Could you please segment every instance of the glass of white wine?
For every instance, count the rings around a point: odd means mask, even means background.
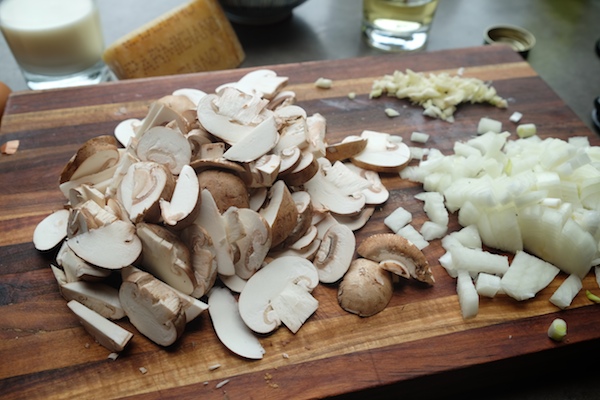
[[[429,31],[439,0],[363,0],[363,15],[362,30],[368,44],[375,48],[387,51],[406,52],[415,51],[424,49],[427,43]]]

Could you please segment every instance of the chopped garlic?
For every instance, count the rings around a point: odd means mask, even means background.
[[[139,370],[141,374],[145,374],[149,371],[144,367],[140,367]]]
[[[509,119],[511,122],[518,123],[521,119],[523,115],[522,114],[522,113],[515,111],[510,117]]]
[[[486,102],[501,108],[507,108],[507,101],[499,96],[494,88],[477,78],[466,78],[459,76],[451,76],[447,73],[431,74],[417,73],[407,69],[405,73],[396,70],[392,75],[386,75],[379,79],[374,81],[369,97],[376,98],[385,93],[398,98],[407,98],[414,104],[420,105],[425,109],[424,115],[445,120],[453,123],[456,106],[462,103],[479,103]]]
[[[412,132],[410,140],[414,142],[422,143],[426,143],[427,142],[429,138],[429,134],[424,133],[420,132]]]
[[[212,371],[217,369],[221,367],[221,364],[217,364],[219,363],[211,365],[208,368],[209,371]]]
[[[333,80],[321,77],[315,81],[315,86],[319,88],[326,89],[328,89],[332,87],[332,81]]]
[[[548,336],[553,340],[558,341],[562,341],[565,337],[567,333],[567,327],[566,323],[563,319],[557,318],[552,321],[552,322],[548,330]]]
[[[113,352],[109,354],[107,358],[113,360],[113,361],[117,359],[119,355],[118,353],[114,352]]]
[[[392,117],[396,117],[400,115],[399,112],[391,108],[386,108],[385,111],[386,115],[391,118]]]
[[[218,389],[224,386],[231,381],[228,379],[226,379],[216,384],[215,388]]]
[[[356,98],[356,94],[355,92],[352,92],[348,93],[348,98],[352,100],[354,100]]]

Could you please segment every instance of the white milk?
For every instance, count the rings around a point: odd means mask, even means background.
[[[23,70],[33,74],[58,76],[76,73],[92,66],[100,61],[103,49],[103,42],[98,11],[93,0],[1,0],[0,5],[0,28],[15,58]]]

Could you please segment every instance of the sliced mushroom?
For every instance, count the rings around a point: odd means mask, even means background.
[[[319,159],[320,167],[318,173],[302,186],[311,196],[311,200],[315,209],[322,211],[330,211],[338,214],[345,215],[358,214],[366,204],[365,196],[360,191],[356,192],[352,192],[349,188],[354,188],[353,182],[334,180],[328,173],[328,161],[324,157]]]
[[[368,139],[355,136],[350,139],[350,140],[328,145],[326,148],[326,152],[325,157],[331,162],[339,161],[343,161],[353,157],[363,151],[366,147]]]
[[[385,203],[389,197],[389,192],[382,182],[378,172],[362,168],[355,165],[350,162],[343,163],[349,170],[354,172],[360,177],[366,180],[370,184],[361,191],[365,196],[366,204],[377,205]]]
[[[189,250],[191,258],[191,263],[194,274],[196,286],[191,294],[194,297],[199,298],[206,294],[215,283],[217,276],[217,251],[209,235],[206,230],[197,224],[192,224],[184,229],[181,233],[181,238]]]
[[[348,271],[339,286],[338,293],[338,301],[341,307],[348,312],[356,314],[362,317],[368,317],[376,314],[382,311],[389,303],[393,294],[393,285],[391,273],[379,267],[379,263],[363,258],[358,258],[352,262]]]
[[[246,93],[250,94],[254,94],[271,100],[288,82],[288,77],[278,76],[274,71],[266,69],[259,69],[245,74],[239,81],[225,84],[218,87],[216,90],[218,92],[226,87],[233,87]]]
[[[143,134],[136,146],[136,153],[140,160],[145,161],[152,161],[160,164],[167,168],[173,175],[178,175],[184,166],[190,164],[192,151],[190,143],[184,135],[180,131],[166,127],[159,126],[151,128]]]
[[[186,96],[197,108],[198,102],[199,104],[200,99],[206,96],[206,92],[203,91],[198,89],[190,88],[181,88],[176,90],[171,94],[175,95],[179,95]]]
[[[103,193],[94,187],[86,184],[83,184],[69,190],[69,196],[68,196],[70,207],[76,207],[81,204],[88,200],[93,200],[97,204],[102,207],[106,205],[106,199]]]
[[[136,138],[136,130],[142,125],[142,121],[136,118],[131,118],[122,121],[118,123],[114,130],[114,134],[116,139],[125,147],[129,145],[132,139]]]
[[[279,134],[276,127],[274,117],[270,116],[264,120],[250,131],[242,138],[231,146],[223,155],[224,158],[232,161],[243,162],[248,162],[255,161],[275,147],[279,140]]]
[[[218,269],[218,273],[224,275],[235,275],[235,270],[232,249],[228,241],[225,227],[223,223],[222,216],[216,203],[210,191],[204,188],[201,192],[201,204],[200,211],[194,223],[205,229],[212,241],[216,251],[216,256]]]
[[[363,209],[359,214],[353,215],[342,215],[332,214],[333,217],[341,224],[345,225],[351,229],[352,231],[356,231],[362,228],[369,221],[375,210],[375,206],[367,205]]]
[[[71,300],[67,304],[69,308],[73,311],[86,331],[98,341],[101,345],[114,352],[119,352],[124,349],[133,336],[133,334],[80,303],[75,300]]]
[[[79,186],[85,184],[92,186],[98,190],[103,191],[111,185],[113,176],[117,170],[117,164],[93,174],[84,176],[77,179],[67,181],[59,185],[60,190],[66,198],[68,198],[70,190]]]
[[[255,273],[247,282],[239,297],[239,309],[242,319],[249,328],[258,333],[269,333],[279,327],[283,320],[287,321],[293,328],[297,327],[299,322],[304,322],[314,310],[316,301],[310,293],[318,283],[318,274],[314,265],[308,260],[298,257],[289,256],[275,259]],[[304,291],[307,295],[301,295],[296,289]],[[298,286],[294,289],[289,285]]]
[[[301,149],[297,146],[292,146],[282,150],[279,154],[280,159],[279,176],[283,176],[293,170],[300,163],[301,157]]]
[[[56,262],[63,268],[67,282],[86,281],[101,281],[109,277],[111,273],[111,270],[96,267],[90,264],[75,254],[75,252],[70,248],[66,242],[63,243],[56,256]]]
[[[90,263],[103,268],[112,269],[120,269],[133,263],[139,256],[142,248],[141,243],[135,232],[135,226],[127,221],[117,220],[109,224],[79,234],[66,240],[72,250],[81,258]]]
[[[295,226],[290,232],[284,240],[278,247],[281,248],[289,247],[303,237],[308,230],[312,225],[312,221],[313,211],[310,196],[306,191],[295,191],[291,195],[296,207],[298,214]]]
[[[285,240],[295,227],[298,216],[298,212],[294,201],[288,188],[283,181],[279,180],[269,189],[267,201],[259,211],[260,215],[263,216],[271,228],[271,247],[275,247]]]
[[[361,152],[350,159],[352,163],[362,168],[385,173],[396,173],[403,169],[411,160],[410,148],[402,142],[392,141],[389,134],[367,130],[362,132],[361,137],[369,139],[366,148]]]
[[[189,249],[181,240],[178,236],[161,226],[147,223],[138,223],[136,226],[137,230],[137,234],[142,243],[141,264],[145,270],[169,285],[185,294],[189,295],[194,291],[196,284],[194,273],[192,268]]]
[[[230,241],[231,244],[235,246],[237,255],[235,259],[235,268],[236,274],[243,279],[249,279],[262,265],[271,247],[271,229],[267,221],[257,212],[247,208],[244,209],[230,208],[223,216],[226,221],[230,220],[227,216],[235,213],[237,219],[241,225],[243,232],[235,241]],[[227,222],[227,227],[231,224]]]
[[[249,204],[249,195],[248,190],[244,182],[240,177],[233,173],[228,171],[213,169],[209,169],[200,172],[197,174],[200,190],[208,190],[211,194],[221,214],[225,212],[228,208],[233,206],[239,208],[248,208]]]
[[[302,152],[298,163],[291,171],[283,175],[282,178],[289,186],[299,186],[303,185],[315,176],[319,170],[319,164],[312,153],[308,152]]]
[[[160,218],[160,199],[170,199],[172,195],[175,185],[175,180],[173,176],[166,167],[158,163],[150,161],[132,163],[120,184],[117,195],[133,222],[139,222],[143,220],[150,222],[158,222]]]
[[[407,279],[411,278],[410,272],[405,265],[397,260],[389,260],[383,260],[379,262],[379,266],[385,270],[389,271],[398,276]]]
[[[355,245],[356,241],[352,230],[344,225],[340,224],[333,224],[326,232],[322,240],[318,251],[313,261],[318,270],[320,283],[333,283],[341,279],[348,270],[351,263],[354,257]]]
[[[60,291],[63,297],[68,301],[75,300],[101,315],[102,317],[113,320],[118,320],[124,317],[125,313],[120,304],[118,293],[118,289],[103,283],[97,282],[92,283],[80,281],[66,283],[60,287]]]
[[[35,248],[40,251],[47,251],[53,249],[67,237],[67,228],[71,211],[64,209],[53,212],[45,217],[37,224],[33,234],[33,243]]]
[[[249,329],[242,319],[239,312],[237,301],[227,288],[214,287],[210,292],[208,298],[209,314],[211,318],[215,332],[220,341],[230,350],[234,353],[249,359],[262,359],[265,351],[255,334]]]
[[[250,189],[261,187],[271,187],[279,175],[279,171],[281,163],[281,159],[278,155],[272,154],[265,154],[255,161],[244,164],[247,169],[247,175],[251,177],[250,182],[247,184]]]
[[[182,168],[177,180],[170,201],[163,198],[159,199],[162,220],[166,224],[181,229],[193,222],[199,209],[200,190],[199,183],[196,173],[191,166],[187,165]]]
[[[61,184],[68,181],[75,180],[98,173],[108,168],[117,164],[119,157],[118,143],[113,136],[105,135],[101,135],[88,140],[83,144],[65,166],[61,172],[59,180]]]
[[[391,233],[389,234],[378,234],[372,235],[361,242],[357,249],[358,255],[377,262],[388,260],[395,260],[402,264],[409,272],[412,277],[422,282],[433,285],[435,281],[425,255],[412,243],[403,237],[396,234]]]
[[[142,334],[157,344],[163,346],[168,346],[174,343],[183,333],[187,321],[183,303],[178,293],[168,285],[162,282],[150,274],[130,267],[123,270],[123,281],[119,290],[120,302],[130,321],[137,329]]]
[[[307,128],[307,134],[306,134],[308,145],[308,150],[319,157],[324,157],[327,153],[326,149],[327,145],[325,138],[326,132],[326,119],[320,113],[316,113],[306,118]]]

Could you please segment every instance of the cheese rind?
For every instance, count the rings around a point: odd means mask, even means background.
[[[217,0],[192,0],[126,35],[109,46],[103,53],[103,59],[119,79],[126,79],[179,74],[235,68],[244,60],[245,54],[236,34]]]

